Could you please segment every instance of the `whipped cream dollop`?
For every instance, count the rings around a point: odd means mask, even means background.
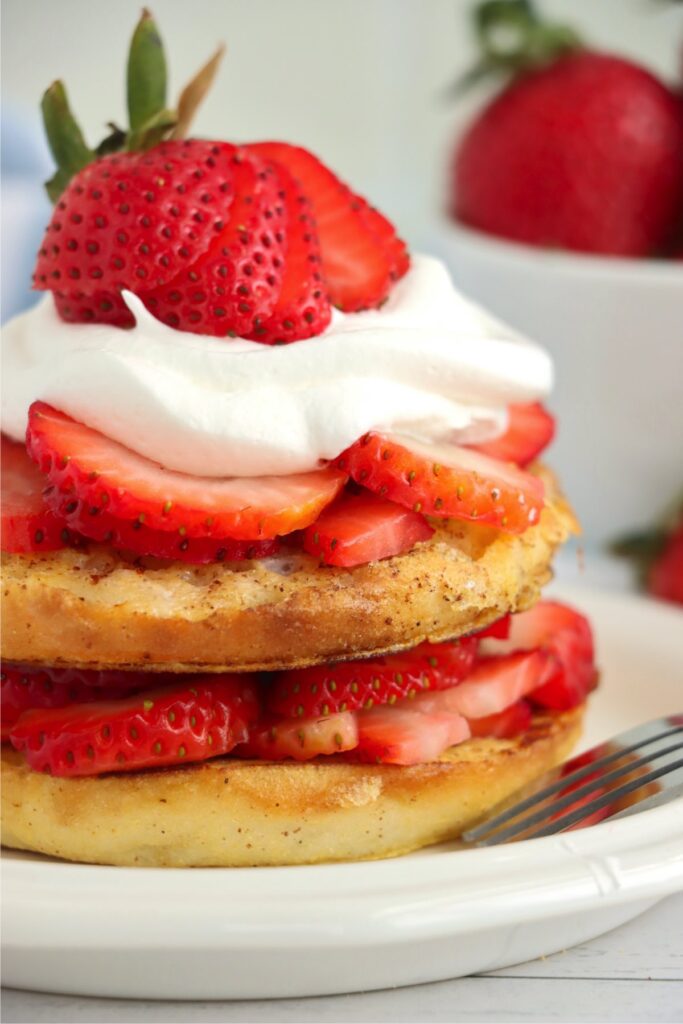
[[[284,475],[313,469],[338,455],[367,431],[391,432],[422,442],[472,443],[496,437],[506,428],[506,405],[545,397],[552,385],[552,365],[546,353],[488,315],[457,292],[443,263],[420,255],[380,310],[345,315],[337,311],[323,335],[276,348],[241,339],[219,339],[176,331],[156,320],[133,293],[122,293],[137,323],[128,332],[108,325],[66,323],[58,317],[51,295],[3,328],[3,429],[18,440],[25,436],[28,408],[35,399],[44,401],[166,467],[195,475],[218,476]]]

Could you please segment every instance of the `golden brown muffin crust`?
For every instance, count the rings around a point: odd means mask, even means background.
[[[42,555],[3,555],[2,657],[9,661],[100,668],[143,668],[149,670],[202,671],[278,669],[370,655],[414,646],[426,638],[437,642],[478,629],[506,613],[532,606],[551,574],[550,563],[554,551],[578,526],[549,472],[538,469],[545,479],[548,501],[538,524],[517,537],[472,523],[435,521],[435,537],[402,555],[349,570],[323,567],[301,552],[275,560],[204,566],[138,560],[134,562],[94,544],[88,551],[68,549]]]
[[[2,841],[7,846],[82,862],[138,866],[241,866],[284,865],[390,857],[455,837],[502,801],[566,758],[578,738],[584,707],[568,713],[535,715],[530,730],[514,740],[473,739],[450,749],[436,762],[408,767],[354,764],[323,758],[310,762],[249,762],[223,758],[188,767],[88,778],[60,779],[29,770],[21,754],[5,748],[2,754]]]

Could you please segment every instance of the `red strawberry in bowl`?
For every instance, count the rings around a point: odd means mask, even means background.
[[[619,539],[612,547],[615,554],[629,557],[640,571],[640,582],[646,591],[654,597],[683,606],[683,503],[679,502],[666,521],[647,531]]]
[[[683,523],[671,535],[667,540],[659,557],[650,568],[648,579],[648,589],[651,594],[659,598],[683,605]]]
[[[563,27],[542,22],[529,3],[514,0],[506,5],[486,2],[477,9],[478,23],[487,54],[478,70],[504,70],[515,74],[472,123],[456,147],[452,167],[450,209],[455,219],[488,233],[533,245],[607,255],[642,257],[661,254],[683,209],[683,103],[680,97],[645,69],[628,60],[582,47],[576,35]],[[518,49],[498,51],[494,34],[504,29],[517,33]]]

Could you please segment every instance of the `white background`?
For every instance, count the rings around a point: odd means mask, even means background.
[[[229,45],[224,68],[196,123],[197,133],[242,141],[279,137],[309,146],[396,219],[399,227],[413,244],[425,244],[425,225],[441,204],[446,161],[455,129],[477,97],[457,103],[444,99],[444,89],[474,58],[468,18],[470,0],[151,0],[150,5],[161,29],[169,59],[172,98],[222,39]],[[142,6],[141,0],[2,0],[3,99],[22,104],[28,118],[36,118],[41,93],[54,78],[64,78],[74,107],[91,143],[100,139],[106,120],[124,121],[125,57],[129,38]],[[633,56],[671,78],[683,60],[683,10],[680,5],[654,0],[540,0],[544,12],[576,23],[595,46]]]

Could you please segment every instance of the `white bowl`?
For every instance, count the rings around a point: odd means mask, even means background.
[[[683,262],[608,258],[548,251],[505,241],[456,225],[441,226],[435,230],[432,248],[447,261],[457,286],[491,311],[549,349],[556,366],[556,388],[549,404],[559,417],[559,432],[550,457],[579,513],[588,543],[601,544],[619,534],[652,522],[683,487]]]

